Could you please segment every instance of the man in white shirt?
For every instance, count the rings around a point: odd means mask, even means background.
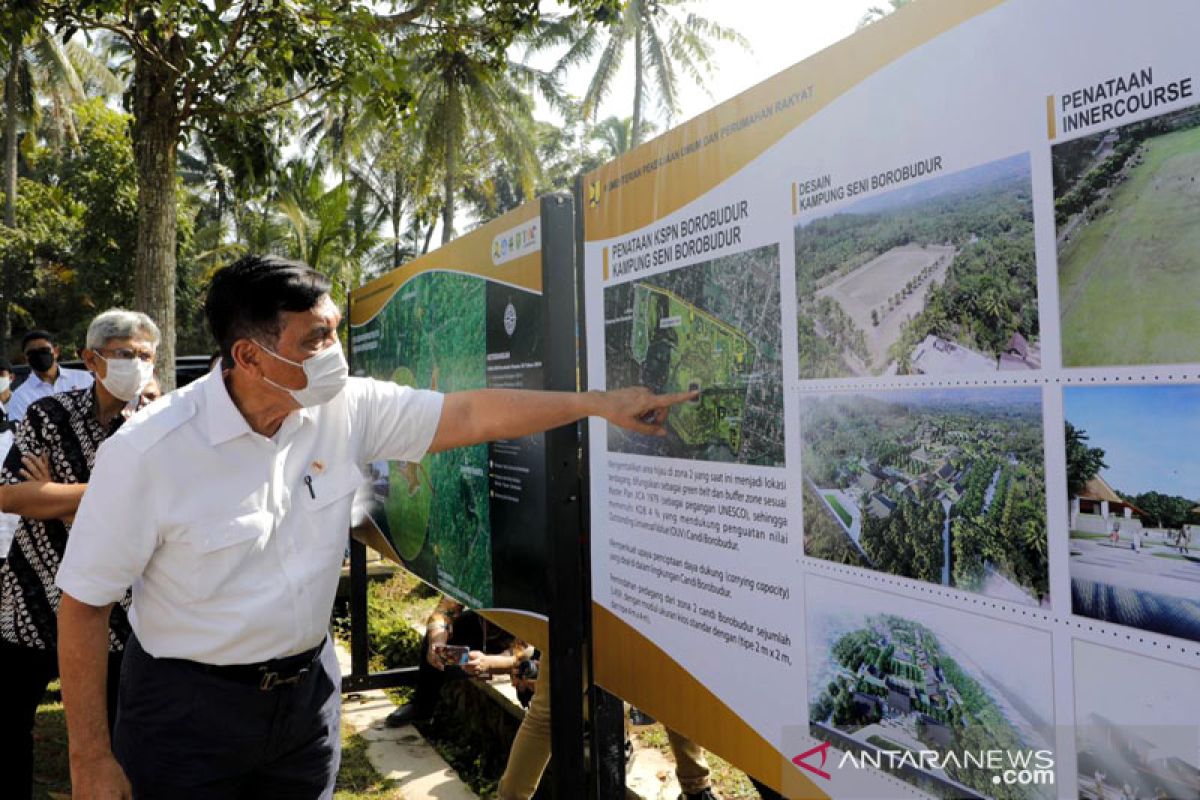
[[[58,363],[60,349],[54,342],[51,334],[43,330],[31,330],[22,337],[22,348],[31,371],[25,381],[17,388],[7,406],[8,416],[14,422],[22,421],[29,405],[42,397],[92,386],[92,378],[90,372],[62,367]]]
[[[428,452],[532,434],[594,415],[647,434],[662,435],[669,407],[695,395],[655,396],[643,388],[584,394],[495,390],[443,394],[348,376],[336,332],[341,314],[328,296],[329,280],[302,264],[273,257],[248,256],[214,276],[206,304],[208,323],[230,369],[213,372],[140,413],[101,448],[60,569],[59,654],[69,731],[72,783],[75,797],[244,797],[331,798],[340,756],[340,680],[327,629],[346,541],[352,500],[364,477],[358,465],[380,460],[418,461]],[[110,747],[104,695],[108,612],[131,584],[133,596],[117,723]]]

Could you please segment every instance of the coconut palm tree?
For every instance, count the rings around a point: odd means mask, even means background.
[[[357,286],[361,281],[363,264],[381,242],[378,231],[383,219],[379,211],[371,207],[369,192],[349,180],[326,189],[324,178],[326,164],[317,158],[310,162],[295,158],[287,164],[281,177],[275,205],[287,222],[289,255],[301,260],[330,277],[334,283],[334,299],[340,302],[345,286]]]
[[[606,118],[595,125],[590,132],[589,138],[599,144],[602,149],[602,154],[606,159],[611,159],[628,151],[633,148],[635,138],[643,139],[656,131],[654,124],[643,120],[641,134],[636,138],[633,133],[632,117],[621,118],[614,115]]]
[[[413,117],[418,128],[422,155],[418,177],[425,187],[441,182],[442,244],[453,239],[456,201],[463,175],[464,155],[469,148],[487,150],[493,159],[509,162],[522,186],[531,192],[539,173],[534,131],[532,88],[533,69],[519,65],[498,65],[477,43],[484,32],[471,30],[471,24],[454,26],[434,19],[431,33],[415,41],[412,73],[418,77]]]
[[[98,58],[76,42],[61,43],[44,25],[28,22],[22,26],[14,16],[4,27],[6,50],[0,63],[3,70],[5,203],[3,222],[6,227],[15,228],[18,184],[20,130],[23,124],[26,133],[33,131],[48,112],[54,144],[60,148],[67,144],[78,145],[78,137],[71,106],[87,99],[89,88],[105,94],[122,91],[123,84]],[[11,320],[8,299],[11,293],[10,276],[6,276],[0,289],[0,340],[6,340],[11,332]]]
[[[417,179],[419,151],[414,125],[403,123],[397,126],[377,126],[362,145],[360,157],[354,160],[350,168],[352,178],[366,194],[372,209],[387,221],[391,236],[380,244],[385,250],[374,254],[370,260],[372,268],[396,268],[417,254],[419,236],[410,235],[416,218],[430,216],[422,205],[426,199],[418,191]]]
[[[592,26],[584,29],[560,60],[557,68],[561,71],[590,61],[599,52],[593,75],[583,99],[583,114],[594,119],[597,109],[611,90],[628,51],[632,49],[634,61],[633,77],[634,85],[631,130],[631,146],[639,145],[645,133],[645,105],[652,92],[669,124],[679,112],[679,84],[683,75],[701,85],[713,73],[715,45],[722,42],[748,47],[748,42],[738,32],[693,12],[690,0],[629,0],[620,17],[607,27]]]

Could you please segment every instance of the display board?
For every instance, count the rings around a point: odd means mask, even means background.
[[[700,389],[700,398],[671,412],[666,438],[644,437],[589,423],[595,681],[791,797],[1200,798],[1200,189],[1200,6],[1190,0],[1106,4],[1084,0],[921,0],[580,179],[588,387],[643,385],[662,391]]]
[[[543,362],[548,337],[545,286],[547,270],[555,269],[569,277],[574,264],[570,199],[559,197],[532,202],[353,291],[350,304],[352,369],[355,374],[443,392],[488,388],[543,389],[551,383]],[[475,609],[485,609],[514,632],[544,644],[545,622],[531,636],[526,621],[504,618],[503,609],[544,619],[548,608],[547,578],[549,551],[547,438],[558,432],[431,454],[418,463],[383,462],[370,465],[373,480],[371,519],[387,541],[388,554],[431,585]],[[576,380],[572,364],[565,379],[573,389]],[[576,446],[568,431],[567,447]],[[575,335],[568,323],[566,337]]]

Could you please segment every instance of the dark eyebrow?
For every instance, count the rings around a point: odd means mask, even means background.
[[[307,338],[312,338],[318,336],[323,337],[328,335],[332,331],[336,330],[336,327],[332,327],[327,325],[317,325],[310,329],[309,333]]]

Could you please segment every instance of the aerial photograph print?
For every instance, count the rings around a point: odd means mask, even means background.
[[[801,400],[804,542],[805,555],[981,594],[1020,605],[1049,606],[1044,453],[1041,389],[1034,387],[997,387],[985,389],[933,389],[803,394]]]
[[[1161,385],[1081,386],[1064,388],[1065,437],[1070,529],[1070,571],[1074,614],[1200,642],[1200,450],[1200,385]]]
[[[611,286],[604,292],[606,375],[608,389],[640,384],[664,393],[700,390],[699,400],[674,407],[668,416],[666,437],[646,437],[609,425],[608,448],[615,452],[781,467],[784,461],[779,248],[775,244]]]
[[[926,179],[836,208],[823,216],[800,218],[794,231],[797,284],[800,378],[813,379],[900,374],[951,374],[1033,370],[1042,367],[1029,156],[1022,154],[958,172]]]
[[[1080,800],[1125,800],[1200,797],[1200,727],[1196,726],[1200,707],[1200,684],[1195,669],[1076,639],[1074,645],[1075,734],[1077,751],[1078,793]],[[1136,691],[1117,690],[1113,687],[1136,686]]]
[[[420,462],[382,462],[371,465],[378,520],[407,566],[428,582],[454,590],[456,595],[481,608],[491,604],[493,591],[487,445],[478,445],[425,456]],[[424,272],[407,281],[366,328],[379,331],[378,346],[354,350],[354,372],[404,385],[447,392],[483,388],[487,385],[486,281],[477,277],[449,272]]]
[[[1054,785],[1006,785],[995,782],[995,773],[968,762],[958,763],[948,756],[996,750],[1017,758],[1053,748],[1053,692],[1049,634],[1012,623],[990,620],[917,600],[839,582],[816,579],[809,582],[806,598],[807,618],[809,726],[811,735],[849,753],[934,751],[946,758],[939,763],[904,764],[891,772],[934,798],[1020,800],[1054,797]]]
[[[1200,106],[1195,106],[1056,145],[1052,148],[1063,359],[1064,367],[1190,363],[1200,360],[1200,225]]]

